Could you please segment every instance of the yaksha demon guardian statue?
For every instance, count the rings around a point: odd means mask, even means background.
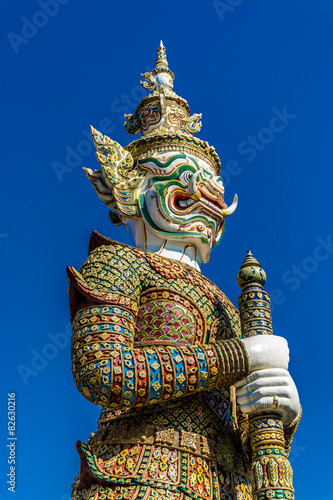
[[[287,455],[300,413],[297,391],[288,371],[288,348],[285,339],[266,335],[243,338],[239,313],[217,286],[200,274],[201,264],[209,261],[211,247],[219,244],[223,233],[225,218],[233,213],[237,204],[237,196],[230,207],[225,204],[219,157],[212,146],[192,135],[200,131],[200,115],[192,115],[186,100],[172,92],[174,76],[168,67],[165,50],[161,42],[155,69],[144,75],[143,87],[152,92],[140,102],[135,115],[127,115],[126,131],[143,135],[125,148],[91,128],[101,170],[84,169],[98,195],[110,209],[112,223],[125,225],[133,235],[134,247],[113,241],[94,232],[91,239],[88,258],[79,272],[69,267],[70,304],[73,321],[72,359],[74,378],[79,391],[90,401],[102,407],[97,431],[84,443],[77,443],[82,465],[73,486],[73,499],[78,500],[127,499],[189,500],[294,498]],[[251,416],[270,411],[271,418],[261,419],[250,445]],[[269,435],[273,449],[268,447],[258,450],[253,444]],[[243,297],[263,297],[258,290]],[[260,434],[260,428],[270,428],[270,433]],[[279,448],[279,441],[285,444],[285,451]],[[258,460],[250,466],[256,452]]]

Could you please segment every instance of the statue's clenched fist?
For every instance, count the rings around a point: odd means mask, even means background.
[[[286,424],[291,423],[297,416],[300,409],[300,405],[298,393],[295,384],[288,371],[289,357],[289,350],[287,342],[284,338],[276,336],[266,335],[256,336],[242,339],[247,351],[249,357],[251,373],[244,379],[235,383],[237,399],[242,411],[247,414],[260,413],[267,411],[273,411],[281,415],[282,420]]]
[[[235,383],[237,400],[240,405],[242,411],[247,414],[260,413],[267,411],[273,411],[281,415],[284,424],[290,424],[298,415],[300,408],[299,396],[294,382],[287,369],[277,368],[268,368],[255,371],[251,373],[244,379]]]

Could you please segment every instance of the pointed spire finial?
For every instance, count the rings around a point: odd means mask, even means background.
[[[172,92],[174,77],[173,72],[169,69],[167,60],[166,55],[166,50],[163,44],[163,40],[160,40],[160,44],[157,50],[157,58],[155,64],[155,68],[151,72],[147,72],[140,75],[147,81],[142,81],[140,82],[146,90],[157,90],[158,87],[163,88],[168,92]]]
[[[166,58],[166,50],[163,44],[162,40],[161,39],[159,48],[157,50],[157,57],[155,65],[155,71],[158,72],[158,70],[164,69],[168,69],[168,62]]]
[[[246,257],[241,266],[237,277],[237,281],[240,287],[242,288],[246,285],[253,283],[258,283],[263,286],[266,281],[266,274],[255,257],[253,256],[251,251],[248,249]]]

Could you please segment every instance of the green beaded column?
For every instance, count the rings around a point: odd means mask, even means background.
[[[281,418],[277,413],[271,412],[249,417],[251,448],[253,453],[252,460],[252,466],[255,483],[253,486],[254,500],[279,499],[294,500],[294,490],[292,484],[292,470],[285,449],[285,444],[283,424]],[[237,276],[237,281],[242,290],[239,299],[239,305],[242,335],[243,338],[258,335],[273,335],[269,294],[263,290],[266,280],[266,273],[249,250]]]

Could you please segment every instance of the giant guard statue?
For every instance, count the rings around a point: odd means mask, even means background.
[[[143,87],[151,92],[140,103],[134,115],[126,115],[126,130],[131,134],[143,134],[125,148],[92,128],[92,133],[102,170],[84,170],[100,198],[108,206],[113,224],[125,224],[133,236],[134,247],[113,241],[94,232],[91,239],[88,258],[79,272],[68,267],[73,330],[72,359],[74,379],[78,389],[88,400],[102,407],[98,428],[86,444],[79,442],[77,446],[82,466],[73,486],[73,499],[78,500],[127,499],[158,500],[221,499],[236,500],[293,499],[292,472],[287,458],[292,438],[300,417],[300,406],[296,388],[287,370],[289,358],[287,343],[283,338],[271,336],[269,298],[263,287],[265,280],[264,272],[249,252],[237,277],[242,290],[239,312],[222,292],[200,272],[201,264],[209,261],[211,248],[219,244],[223,233],[225,220],[236,208],[237,196],[229,207],[225,204],[219,157],[212,146],[192,135],[200,131],[200,114],[191,115],[187,101],[172,91],[174,76],[168,66],[165,49],[161,42],[154,71],[143,74]]]

